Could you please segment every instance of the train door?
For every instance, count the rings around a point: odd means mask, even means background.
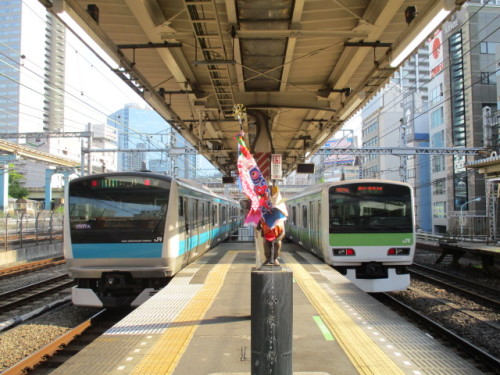
[[[211,248],[211,244],[214,233],[211,215],[212,215],[212,204],[211,202],[207,202],[206,211],[204,215],[204,217],[206,221],[207,235],[207,239],[206,243],[207,245],[207,249]]]
[[[179,253],[176,255],[180,255],[186,252],[187,240],[188,237],[186,227],[186,219],[187,221],[186,215],[185,198],[179,195],[178,208],[178,213],[179,217],[178,222],[178,230],[180,239],[179,242]]]
[[[197,199],[193,199],[193,229],[191,233],[191,239],[192,249],[190,253],[190,260],[194,259],[198,253],[200,249],[200,234],[201,230],[200,213],[200,201]]]
[[[322,218],[322,212],[321,199],[320,199],[316,202],[317,206],[317,212],[316,216],[317,220],[317,244],[318,252],[321,253],[322,245],[322,228],[323,230],[322,223],[323,223]]]
[[[183,201],[184,221],[184,234],[185,232],[184,241],[183,266],[186,266],[189,262],[189,253],[192,247],[192,233],[193,227],[192,202],[188,197],[184,197]]]
[[[289,223],[290,225],[288,231],[290,231],[289,235],[295,240],[297,240],[298,236],[297,235],[297,224],[298,226],[297,217],[297,208],[296,206],[292,206],[291,211],[291,222]]]
[[[220,224],[221,236],[221,241],[222,241],[226,238],[227,226],[226,228],[227,222],[227,208],[225,205],[221,204]]]
[[[200,207],[200,225],[201,223],[200,232],[200,239],[199,252],[204,253],[209,248],[210,242],[210,237],[209,218],[208,214],[209,202],[203,200]]]
[[[308,211],[308,207],[305,203],[301,206],[302,210],[302,228],[300,236],[300,238],[304,247],[309,248],[310,248],[309,226]]]
[[[218,210],[218,206],[215,202],[212,206],[211,219],[213,231],[212,240],[212,247],[216,245],[219,241],[219,233]]]
[[[316,225],[316,207],[314,203],[314,201],[310,201],[308,207],[308,213],[309,213],[308,217],[309,221],[309,236],[308,236],[310,241],[309,245],[311,249],[312,252],[317,253],[317,247],[315,242],[316,230],[317,230]]]
[[[320,241],[320,232],[321,214],[321,209],[318,199],[310,204],[314,207],[311,213],[311,221],[313,222],[312,227],[312,246],[314,250],[317,254],[321,254],[320,248],[321,250]]]
[[[317,248],[315,239],[316,225],[316,218],[314,201],[310,201],[312,202],[309,202],[309,229],[310,247],[312,252],[317,253]]]

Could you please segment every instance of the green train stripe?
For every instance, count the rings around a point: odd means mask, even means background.
[[[329,242],[330,246],[394,246],[398,245],[405,246],[412,246],[414,242],[413,233],[363,233],[341,234],[329,233]]]

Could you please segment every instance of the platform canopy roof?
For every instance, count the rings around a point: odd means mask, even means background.
[[[272,141],[270,152],[282,155],[285,177],[333,135],[349,117],[376,93],[417,45],[410,45],[437,15],[450,17],[466,0],[146,0],[38,0],[64,21],[69,17],[76,21],[112,59],[109,66],[225,175],[230,176],[236,171],[237,144],[233,137],[243,129],[252,150],[261,131],[269,134]],[[432,33],[445,18],[441,18],[423,32],[425,37]],[[402,53],[402,60],[394,61]]]

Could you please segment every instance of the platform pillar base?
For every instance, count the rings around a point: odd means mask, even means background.
[[[251,375],[292,375],[292,355],[293,291],[292,286],[293,276],[292,272],[283,270],[279,267],[273,266],[265,266],[260,269],[253,269],[251,275],[251,348],[252,352],[251,363]]]

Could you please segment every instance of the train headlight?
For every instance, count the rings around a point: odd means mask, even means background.
[[[409,255],[410,253],[410,248],[390,248],[387,253],[387,255],[392,256],[400,256]]]
[[[334,256],[355,256],[356,254],[354,249],[350,248],[342,248],[338,249],[333,249],[333,252]]]

